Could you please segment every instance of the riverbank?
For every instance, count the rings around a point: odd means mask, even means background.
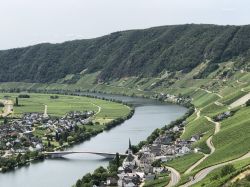
[[[59,144],[53,141],[44,142],[44,146],[46,150],[52,151],[53,148],[54,152],[56,150],[63,150],[72,147],[72,146],[89,140],[98,134],[104,131],[107,131],[118,125],[122,123],[126,120],[132,117],[134,113],[134,109],[133,107],[120,102],[112,101],[113,104],[115,102],[121,104],[125,106],[129,109],[129,113],[122,117],[117,117],[114,119],[108,121],[101,125],[98,122],[97,126],[96,124],[88,125],[87,129],[85,126],[84,125],[84,129],[86,129],[83,133],[78,133],[78,131],[73,131],[73,133],[70,133],[70,137],[73,137],[69,140],[67,137],[67,143],[62,145]],[[45,158],[45,154],[44,156],[43,153],[39,151],[35,151],[36,154],[32,154],[32,157],[29,156],[33,152],[29,152],[24,154],[17,154],[13,156],[10,157],[6,155],[5,157],[1,157],[0,162],[0,167],[2,172],[7,172],[5,171],[11,170],[15,168],[20,167],[34,160],[44,160],[40,158],[42,157]],[[35,129],[36,128],[33,128],[32,132],[36,134],[36,136],[40,136],[40,133],[38,134]],[[101,112],[100,110],[96,112],[95,116]],[[110,100],[106,99],[104,100],[110,102],[111,102]],[[80,130],[83,128],[79,127],[78,129]],[[43,139],[43,135],[39,138]],[[34,156],[39,153],[39,156]],[[110,118],[110,115],[106,117]],[[86,134],[85,131],[86,131],[88,132]],[[83,135],[84,132],[84,136]]]
[[[118,168],[121,173],[120,169],[123,164],[124,163],[117,162],[120,163],[115,166],[117,167],[112,167],[113,163],[111,162],[110,162],[107,168],[103,168],[102,166],[96,169],[93,174],[89,174],[89,173],[82,177],[82,179],[78,179],[75,185],[77,187],[79,187],[83,185],[87,187],[88,186],[92,186],[94,185],[99,186],[102,184],[109,186],[110,185],[117,185],[117,181],[123,180],[117,176],[119,176],[118,170]],[[135,145],[131,145],[129,149],[133,150],[133,154],[137,154],[142,148],[151,144],[162,134],[166,132],[174,127],[179,127],[183,125],[186,119],[194,113],[194,107],[190,104],[189,110],[180,118],[166,125],[160,129],[155,129],[147,139],[140,142],[139,144]],[[146,181],[148,182],[144,185],[151,184],[158,184],[156,185],[164,184],[164,185],[168,184],[168,183],[167,179],[163,179],[163,178],[167,178],[167,173],[163,174],[165,175],[162,174],[154,180],[152,181]],[[102,170],[102,172],[98,174],[102,176],[102,177],[97,180],[96,179],[96,174],[101,170]],[[138,173],[141,173],[141,175],[145,175],[145,174],[143,170],[138,170]],[[181,135],[181,133],[177,133],[175,138],[178,139]],[[112,179],[114,183],[112,184],[107,185],[111,179]],[[115,160],[119,159],[119,155],[117,153]],[[131,176],[137,175],[135,171],[134,173],[131,173]],[[179,180],[172,184],[177,184]],[[137,184],[140,184],[139,180]]]
[[[171,104],[164,104],[158,101],[139,98],[119,96],[103,95],[103,97],[112,97],[112,99],[118,100],[118,99],[135,106],[135,112],[131,119],[125,121],[122,125],[117,126],[108,131],[105,131],[92,138],[91,141],[86,141],[83,143],[75,145],[66,151],[73,151],[86,150],[108,152],[117,152],[122,153],[128,148],[128,139],[129,137],[134,145],[138,144],[140,141],[145,140],[152,131],[156,128],[160,128],[183,115],[186,111],[186,108]],[[109,162],[100,157],[88,154],[74,154],[72,155],[68,155],[60,159],[45,159],[43,163],[39,162],[38,163],[29,165],[29,167],[23,167],[13,172],[8,172],[0,175],[0,184],[8,187],[15,186],[16,183],[29,187],[38,186],[55,186],[66,187],[70,186],[85,173],[92,172],[101,165],[105,168]],[[43,181],[43,184],[37,184],[37,180]],[[15,180],[11,180],[11,176],[15,176]],[[24,181],[30,180],[28,184]],[[29,175],[29,178],[25,177]]]

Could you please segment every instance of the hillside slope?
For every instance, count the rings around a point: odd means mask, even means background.
[[[166,70],[172,72],[179,71],[188,72],[203,62],[207,62],[206,70],[200,72],[197,78],[205,77],[219,66],[215,64],[233,59],[237,61],[237,66],[241,66],[250,56],[250,25],[244,26],[228,26],[206,25],[183,25],[158,27],[142,30],[135,30],[112,33],[112,34],[94,39],[73,41],[60,44],[41,44],[24,48],[15,49],[0,51],[0,82],[38,82],[42,83],[49,82],[53,82],[64,77],[69,74],[80,74],[84,69],[86,73],[92,73],[100,71],[98,79],[106,81],[117,78],[133,76],[154,76]]]

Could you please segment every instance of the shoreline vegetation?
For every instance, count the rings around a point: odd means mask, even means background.
[[[117,176],[118,168],[122,165],[121,161],[117,162],[116,160],[120,160],[121,159],[118,153],[115,158],[109,162],[109,164],[106,169],[101,166],[96,169],[95,170],[92,174],[90,173],[85,174],[82,178],[77,180],[77,182],[72,186],[75,187],[82,187],[84,184],[84,187],[91,187],[95,185],[99,186],[101,181],[105,181],[110,177],[117,178]],[[131,149],[134,155],[136,153],[145,145],[151,144],[161,133],[166,131],[171,128],[172,128],[177,125],[179,125],[189,117],[195,112],[194,106],[190,103],[188,106],[188,111],[181,117],[165,125],[164,127],[155,129],[147,138],[147,139],[140,142],[136,145],[131,145],[130,149]],[[159,180],[159,183],[168,183],[168,180],[162,180],[162,176]],[[180,134],[177,136],[179,137],[182,135]]]
[[[29,93],[52,94],[68,95],[73,96],[86,97],[108,101],[119,103],[120,103],[130,108],[130,111],[128,115],[123,117],[118,118],[106,123],[104,129],[98,129],[94,130],[91,134],[83,139],[82,137],[77,137],[77,139],[72,142],[70,142],[66,145],[59,146],[53,149],[54,151],[57,150],[63,150],[67,148],[71,147],[79,143],[83,143],[85,141],[89,140],[93,137],[101,133],[106,130],[110,130],[115,127],[122,124],[125,121],[129,119],[133,116],[134,112],[134,106],[128,103],[113,99],[108,99],[104,97],[102,97],[90,95],[91,93],[95,93],[108,94],[108,93],[97,91],[99,92],[76,92],[68,91],[60,90],[62,91],[57,90],[42,92],[41,91],[34,92],[34,89],[32,92],[28,91],[26,92]],[[20,160],[16,161],[17,158],[12,159],[14,158],[9,159],[1,158],[0,172],[5,172],[16,168],[25,165],[29,164],[33,161],[45,160],[46,156],[40,152],[28,152],[23,155],[19,154]],[[160,99],[160,98],[144,96],[145,97],[135,96],[131,96],[134,97],[152,99],[157,100],[163,103],[165,102]],[[145,145],[145,141],[143,141],[138,144],[138,147],[134,146],[133,147],[134,151],[137,150],[144,145]],[[13,90],[8,92],[2,90],[2,93],[21,93],[20,90]],[[184,106],[184,107],[188,107],[193,106],[189,103],[175,103],[173,104],[178,104]],[[156,129],[149,137],[153,137],[156,138],[157,132],[160,129]],[[127,96],[132,97],[129,95],[123,94],[123,96]],[[169,100],[168,103],[172,103]],[[152,140],[150,142],[154,140],[152,138]],[[22,92],[24,91],[23,89]]]
[[[191,107],[193,111],[189,119],[188,117],[187,121],[189,125],[187,129],[186,127],[185,134],[184,132],[185,136],[189,136],[194,135],[188,130],[193,127],[200,127],[198,128],[202,127],[197,124],[202,122],[205,115],[209,115],[212,119],[217,120],[213,117],[217,116],[217,117],[224,112],[228,110],[226,107],[220,107],[218,110],[213,106],[209,108],[209,107],[206,106],[210,106],[209,102],[213,104],[213,102],[219,99],[223,103],[225,95],[217,95],[217,92],[211,92],[207,90],[198,89],[192,88],[188,93],[184,94],[184,96],[194,92],[194,94],[190,103],[177,103],[179,104],[187,107]],[[206,139],[213,130],[213,126],[209,124],[212,124],[207,122],[206,121],[206,125],[203,127],[209,127],[208,132],[206,129],[202,129],[201,133],[207,133],[207,135],[206,135],[197,142],[197,145],[201,146],[202,150],[203,151],[207,149],[208,149],[205,144],[206,140]],[[76,92],[79,90],[75,90],[75,92],[62,90],[61,91],[57,90],[42,90],[49,94],[61,94],[78,95],[82,94],[84,96],[94,97],[94,98],[98,96],[92,96],[86,95],[89,93]],[[178,184],[183,184],[189,181],[190,176],[193,176],[197,171],[198,170],[194,170],[191,174],[185,176],[182,172],[181,174],[181,178]],[[144,95],[143,98],[158,99],[156,100],[162,101],[160,97],[156,97],[151,94],[152,95]],[[227,124],[231,119],[232,118],[234,118],[234,114],[233,117],[229,117],[229,120],[225,119],[226,122],[222,121],[222,124],[225,123]],[[238,116],[244,116],[244,108],[242,112],[240,109]],[[223,133],[218,133],[220,134],[216,136],[218,137],[222,137]],[[120,95],[131,96],[130,94],[122,94]],[[212,172],[207,176],[210,177],[214,173]],[[108,172],[108,170],[104,168],[104,173]],[[97,91],[93,93],[102,93],[104,92]],[[198,131],[197,132],[201,129],[196,129],[195,132]],[[212,113],[208,113],[211,109]],[[186,166],[183,168],[188,169]],[[231,108],[230,111],[234,111]],[[237,118],[237,114],[235,118],[236,120]],[[184,164],[186,163],[184,162],[180,162]],[[135,94],[134,96],[139,96]],[[113,93],[109,93],[107,94],[111,94]],[[188,164],[188,165],[192,162],[186,164]],[[136,149],[136,146],[132,146],[135,147]],[[224,94],[223,91],[222,94]],[[217,107],[216,103],[215,104]],[[215,144],[217,143],[216,141]],[[167,181],[167,176],[166,179]]]
[[[72,95],[76,96],[83,97],[83,96],[108,101],[122,104],[128,107],[130,111],[129,112],[126,116],[120,117],[117,118],[103,124],[103,128],[97,128],[93,130],[87,134],[83,137],[78,134],[79,133],[74,133],[75,136],[72,135],[72,137],[76,137],[66,144],[60,145],[55,147],[53,146],[52,145],[53,149],[49,151],[63,150],[88,140],[101,133],[104,131],[106,131],[110,130],[115,127],[122,124],[125,121],[129,119],[133,116],[134,112],[134,107],[131,105],[127,103],[120,101],[116,100],[97,97],[88,96],[75,94],[64,94],[67,95]],[[13,157],[7,158],[0,158],[0,172],[6,172],[25,165],[29,165],[31,162],[36,161],[41,161],[47,158],[47,157],[44,153],[37,151],[29,151],[23,154],[19,153]],[[78,128],[79,130],[82,128]]]

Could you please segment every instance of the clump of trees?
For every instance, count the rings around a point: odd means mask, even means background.
[[[154,161],[151,165],[154,167],[161,167],[161,161],[162,160],[158,159]]]
[[[246,177],[240,180],[238,180],[230,186],[233,187],[245,187],[249,186],[250,182],[250,174],[248,175],[246,175]]]
[[[35,151],[31,152],[29,151],[23,154],[19,153],[17,156],[9,158],[0,157],[0,168],[2,168],[2,172],[5,172],[11,169],[13,169],[17,166],[21,166],[26,164],[29,163],[30,160],[42,160],[44,159],[44,155],[42,153]]]
[[[50,99],[58,99],[60,97],[57,95],[54,95],[50,96]]]
[[[22,94],[18,95],[18,98],[30,98],[30,95],[26,94]]]
[[[109,162],[109,166],[107,168],[101,167],[97,168],[92,174],[88,173],[82,177],[82,179],[77,180],[76,184],[74,185],[77,187],[92,187],[93,185],[100,186],[101,182],[102,182],[106,181],[108,177],[112,177],[117,178],[117,174],[118,168],[122,165],[122,161],[125,159],[118,154],[120,153],[116,153],[116,155],[114,159]]]
[[[250,98],[246,103],[247,108],[249,105],[250,107]]]
[[[15,102],[14,106],[15,104],[15,106],[19,106],[19,102],[18,97],[16,97]]]
[[[223,166],[223,168],[221,170],[221,177],[223,177],[236,171],[235,167],[231,164],[230,164]]]
[[[106,124],[105,125],[105,129],[108,130],[109,130],[114,127],[121,124],[122,123],[126,120],[131,118],[132,117],[134,113],[134,109],[132,109],[129,114],[125,117],[121,117],[113,120],[109,122]]]
[[[80,127],[76,125],[76,126],[69,130],[70,131],[65,131],[60,133],[56,133],[54,139],[54,141],[58,142],[61,147],[62,145],[63,147],[64,143],[68,143],[68,145],[73,145],[73,144],[82,142],[86,140],[88,140],[92,137],[102,132],[104,130],[102,129],[95,129],[97,130],[90,129],[86,129],[86,127],[82,126]],[[51,143],[53,140],[53,136],[49,135],[47,135],[47,140],[48,142],[45,148],[46,148],[47,151],[54,150],[52,149],[56,147]]]
[[[51,82],[55,82],[69,74],[76,74],[70,79],[64,81],[67,83],[74,83],[79,80],[81,70],[87,69],[86,73],[92,73],[102,70],[98,78],[106,81],[127,76],[136,76],[140,75],[149,76],[157,75],[164,70],[188,72],[204,61],[209,60],[208,68],[202,72],[201,76],[206,76],[207,72],[215,70],[220,62],[225,62],[236,57],[249,58],[249,36],[250,30],[249,26],[224,26],[187,24],[183,25],[159,27],[143,30],[126,31],[113,33],[109,35],[89,40],[74,41],[56,45],[48,44],[42,44],[23,48],[0,51],[0,67],[8,67],[9,72],[4,68],[0,68],[0,82],[24,81],[29,82],[41,82],[46,83]]]

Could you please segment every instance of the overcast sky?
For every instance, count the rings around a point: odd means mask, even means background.
[[[91,38],[107,34],[116,31],[146,28],[155,26],[176,24],[193,23],[229,24],[238,25],[249,24],[250,20],[250,0],[0,0],[0,49],[5,49],[25,46],[45,42],[56,43],[76,39]]]

